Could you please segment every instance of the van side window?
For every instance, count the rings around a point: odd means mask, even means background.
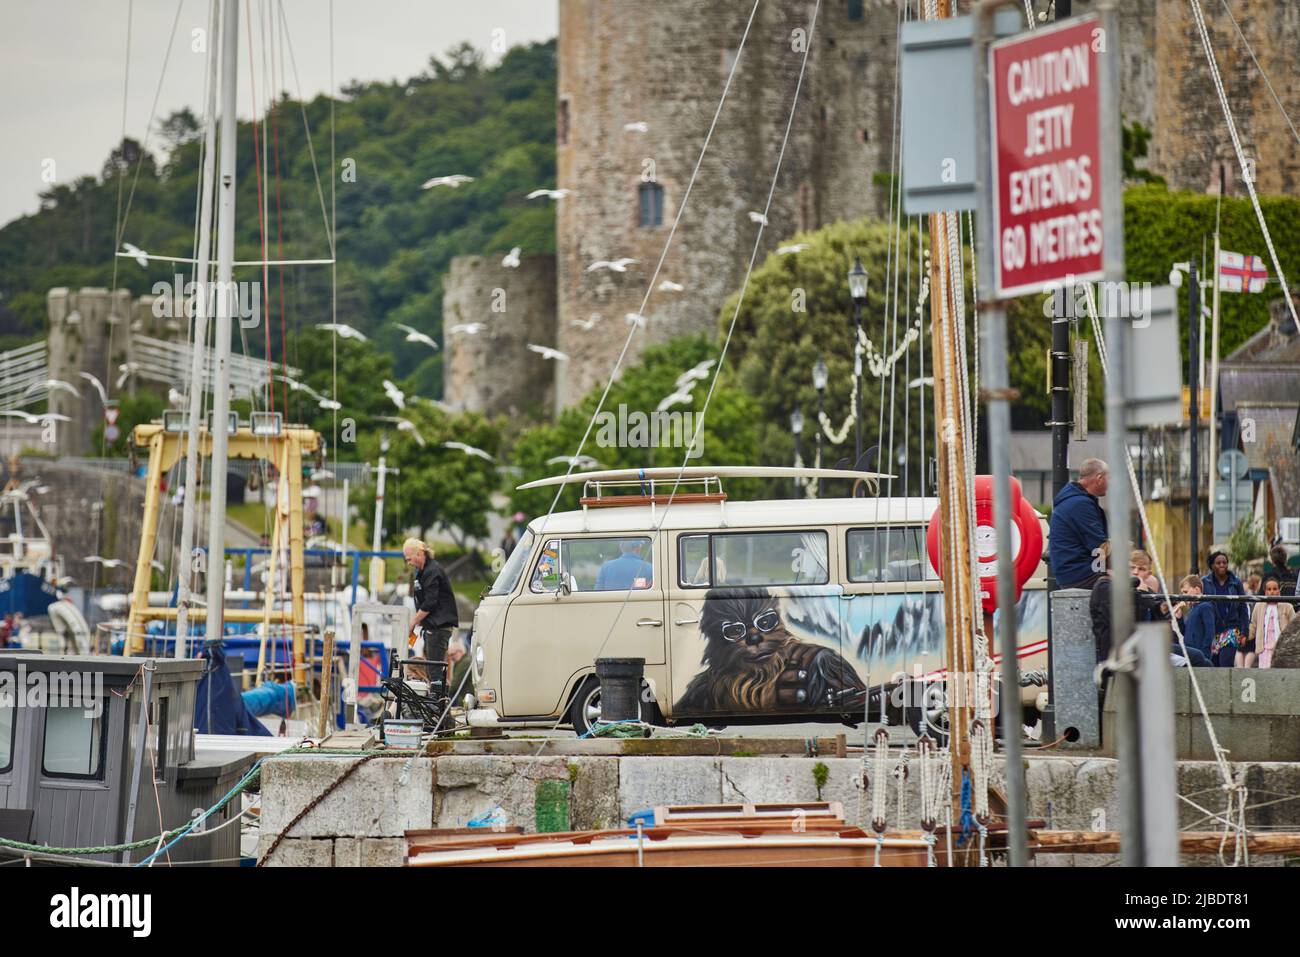
[[[924,529],[917,526],[905,527],[884,527],[876,529],[853,529],[847,532],[846,546],[848,577],[850,582],[866,582],[938,580],[924,549]]]
[[[651,539],[647,537],[613,537],[548,541],[541,554],[529,585],[533,592],[544,592],[558,588],[560,570],[570,577],[570,583],[574,591],[619,591],[648,589],[653,587],[653,568],[651,560]]]
[[[813,584],[825,584],[829,581],[827,534],[823,531],[804,531],[715,534],[711,536],[712,554],[712,583],[717,586],[759,586]]]
[[[709,587],[712,583],[709,535],[683,535],[678,539],[679,559],[678,565],[679,575],[679,584],[684,587]]]

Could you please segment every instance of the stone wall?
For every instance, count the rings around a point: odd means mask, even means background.
[[[668,0],[649,6],[624,0],[560,0],[557,164],[560,186],[575,191],[558,202],[559,342],[575,361],[558,372],[557,399],[567,407],[608,374],[627,334],[626,314],[638,312],[689,184],[750,12],[750,5]],[[759,227],[747,215],[765,208],[799,75],[804,50],[793,31],[807,31],[812,6],[801,2],[778,2],[760,6],[657,285],[666,279],[685,287],[682,292],[653,291],[644,312],[649,325],[635,337],[627,361],[633,362],[647,344],[713,328],[724,299],[741,285]],[[861,20],[849,22],[845,3],[825,3],[811,42],[807,71],[768,218],[760,256],[800,230],[880,211],[884,192],[871,184],[871,172],[888,168],[897,6],[867,2]],[[662,223],[640,226],[640,191],[654,184],[662,188]],[[586,270],[594,259],[638,259],[625,273]],[[591,331],[573,324],[601,316]],[[624,128],[636,122],[648,124],[645,133]]]
[[[560,0],[558,185],[575,191],[558,202],[559,342],[575,361],[557,371],[557,400],[563,408],[608,376],[627,334],[624,314],[639,311],[709,128],[750,9],[748,4],[712,5],[673,0],[647,7],[624,0]],[[812,5],[788,0],[761,6],[660,277],[685,286],[683,292],[650,291],[647,328],[633,339],[629,363],[649,344],[715,328],[724,299],[741,286],[757,231],[748,211],[762,211],[776,166],[803,55],[793,31],[807,28]],[[823,4],[760,251],[760,258],[793,235],[843,219],[886,214],[887,192],[873,176],[891,169],[899,5],[867,0],[860,19],[850,21],[846,2]],[[1153,30],[1157,0],[1134,0],[1121,6],[1124,55],[1122,91],[1126,115],[1150,127],[1155,121]],[[662,224],[639,225],[639,191],[649,178],[664,190]],[[592,260],[638,258],[626,272],[586,271]],[[631,123],[647,123],[646,133],[625,129]],[[602,317],[590,331],[576,323]]]
[[[69,416],[72,421],[57,423],[55,450],[59,455],[96,455],[100,450],[92,446],[92,431],[103,419],[103,405],[96,388],[79,374],[87,371],[101,381],[111,398],[123,393],[134,394],[138,380],[128,377],[121,389],[115,388],[121,365],[135,360],[136,336],[177,341],[186,338],[188,323],[173,317],[183,315],[179,302],[161,318],[153,314],[156,297],[149,295],[133,299],[129,290],[120,289],[113,293],[103,287],[87,287],[75,292],[62,287],[51,289],[47,295],[48,336],[47,349],[49,377],[67,382],[79,389],[79,399],[60,388],[49,393],[49,411]],[[152,388],[166,390],[166,385],[152,382]]]
[[[554,405],[554,364],[564,365],[564,361],[547,359],[525,347],[529,344],[554,347],[556,343],[556,259],[549,254],[523,255],[517,268],[504,267],[499,256],[461,256],[453,258],[444,281],[443,315],[445,378],[444,397],[453,407],[492,415],[549,417]],[[476,333],[452,332],[454,326],[478,323],[486,326]]]
[[[618,827],[633,813],[658,805],[745,802],[839,801],[850,824],[865,824],[871,813],[870,795],[862,790],[863,762],[857,758],[745,757],[510,756],[457,754],[434,758],[386,756],[370,761],[297,823],[267,863],[280,866],[399,866],[403,861],[405,831],[433,827],[460,827],[495,812],[508,823],[534,832],[538,781],[569,780],[570,826],[576,830]],[[1027,755],[1028,818],[1044,820],[1048,828],[1075,830],[1118,830],[1119,822],[1118,767],[1114,759],[1037,755]],[[261,832],[257,856],[264,857],[272,841],[293,818],[359,758],[322,755],[273,756],[263,766]],[[1233,764],[1251,793],[1300,794],[1300,765],[1279,763]],[[1246,813],[1251,829],[1300,828],[1300,805],[1262,799]],[[1178,767],[1178,793],[1195,797],[1217,792],[1218,770],[1212,762],[1185,762]],[[906,808],[900,818],[892,784],[886,813],[890,828],[918,828],[919,773],[907,776]],[[1182,830],[1214,830],[1215,822],[1182,801],[1174,812]],[[1114,855],[1039,854],[1038,865],[1114,863]],[[812,771],[820,761],[829,774],[819,796]],[[1004,786],[1000,758],[992,771],[993,785]],[[1262,858],[1251,863],[1278,863],[1278,858]]]
[[[1189,4],[1180,0],[1159,0],[1154,30],[1156,77],[1155,117],[1150,168],[1165,177],[1172,188],[1217,192],[1220,163],[1226,165],[1228,193],[1240,196],[1246,194],[1225,121]],[[1256,164],[1256,187],[1262,193],[1296,195],[1300,188],[1300,152],[1284,119],[1221,3],[1202,3],[1207,27],[1244,151]],[[1300,115],[1300,85],[1295,81],[1300,53],[1300,6],[1293,3],[1276,3],[1269,0],[1239,0],[1231,5],[1235,18],[1290,116]]]
[[[49,376],[75,386],[80,394],[79,399],[62,390],[52,390],[49,395],[49,411],[70,416],[71,421],[57,423],[56,452],[65,455],[92,455],[91,431],[103,418],[103,406],[95,387],[79,375],[83,370],[95,375],[111,393],[118,366],[128,360],[132,299],[129,291],[121,288],[114,296],[105,288],[83,288],[77,293],[65,288],[54,288],[47,295],[49,329],[47,347]]]

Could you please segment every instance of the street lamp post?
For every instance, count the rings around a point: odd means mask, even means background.
[[[854,323],[855,327],[854,346],[854,401],[857,413],[855,419],[855,449],[854,468],[860,467],[860,459],[862,455],[862,422],[861,383],[862,379],[861,322],[862,308],[866,300],[868,281],[868,274],[862,265],[860,257],[855,257],[854,264],[847,277],[851,296],[854,304]]]
[[[804,424],[804,417],[797,403],[790,416],[790,426],[794,439],[795,467],[802,465],[800,440]],[[799,494],[800,488],[799,479],[796,475],[794,482],[796,498]]]
[[[812,369],[814,387],[817,393],[818,405],[818,410],[816,426],[816,454],[815,467],[821,467],[822,461],[822,438],[823,428],[821,422],[824,405],[824,394],[828,380],[828,370],[824,359],[819,357]],[[820,483],[818,479],[816,486],[818,492]]]

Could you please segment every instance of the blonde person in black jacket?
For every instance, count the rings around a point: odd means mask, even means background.
[[[416,611],[412,624],[411,646],[418,635],[424,639],[424,658],[445,663],[451,633],[458,623],[458,614],[451,584],[444,570],[434,559],[432,548],[420,539],[406,539],[403,548],[404,561],[413,569],[411,592]],[[444,674],[429,675],[430,680],[446,679]]]

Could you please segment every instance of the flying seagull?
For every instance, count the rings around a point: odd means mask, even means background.
[[[934,387],[934,378],[930,376],[917,378],[908,383],[908,389],[913,389],[928,386]]]
[[[754,211],[749,211],[748,214],[749,219],[754,222],[765,226],[769,224],[765,214]]]
[[[644,121],[639,121],[635,122],[631,122],[624,125],[623,130],[629,132],[635,132],[644,133],[648,132],[648,124]]]
[[[512,248],[508,254],[502,260],[501,265],[506,268],[518,268],[520,265],[520,259],[521,247],[516,246]]]
[[[423,437],[412,422],[403,418],[388,416],[377,416],[376,418],[380,420],[395,423],[399,431],[404,432],[409,432],[421,448],[425,447],[426,443]]]
[[[101,403],[106,406],[108,403],[108,399],[105,388],[98,378],[89,372],[81,371],[79,375],[90,382],[95,388],[101,400]]]
[[[48,391],[61,390],[65,391],[76,397],[80,398],[80,394],[76,387],[65,381],[51,378],[31,383],[23,393],[25,395],[43,387]]]
[[[47,424],[52,421],[59,421],[64,422],[71,421],[70,417],[59,413],[48,412],[37,414],[28,413],[21,410],[0,410],[0,415],[19,417],[31,424]]]
[[[399,409],[405,409],[405,395],[394,383],[387,379],[382,379],[382,385],[386,395]]]
[[[457,324],[452,326],[446,331],[450,334],[466,333],[464,334],[474,335],[481,331],[486,327],[484,323],[469,323],[467,324]]]
[[[148,254],[143,250],[130,243],[123,242],[123,250],[136,261],[141,268],[147,268],[149,261]]]
[[[115,568],[123,566],[125,562],[118,559],[104,558],[97,555],[90,555],[82,561],[97,563],[102,565],[106,568]]]
[[[810,245],[807,243],[794,243],[794,244],[779,246],[776,251],[778,255],[783,255],[801,252]]]
[[[571,319],[570,324],[581,328],[585,331],[589,331],[603,318],[598,314],[593,313],[588,320]]]
[[[598,260],[593,262],[588,266],[586,271],[590,272],[602,269],[608,269],[618,272],[625,272],[628,265],[638,263],[638,259],[624,257],[614,261],[604,260]]]
[[[564,464],[572,467],[590,470],[600,467],[600,463],[589,456],[579,455],[577,456],[559,456],[548,459],[546,464],[551,465]]]
[[[340,410],[342,407],[341,403],[332,399],[322,397],[319,401],[319,407],[322,409],[334,411]]]
[[[325,323],[321,324],[316,324],[316,328],[327,330],[337,333],[341,338],[353,338],[363,341],[367,341],[367,337],[347,324],[339,323]]]
[[[397,326],[407,333],[405,341],[412,342],[418,342],[428,346],[435,350],[439,350],[439,345],[428,335],[410,326],[398,323]]]
[[[688,387],[689,382],[690,383],[707,378],[709,369],[716,364],[716,360],[710,359],[702,362],[681,374],[676,381],[677,388]]]
[[[660,291],[671,292],[679,292],[684,290],[684,286],[675,282],[665,279],[660,284],[658,288]]]
[[[128,379],[136,373],[141,366],[137,363],[131,361],[118,365],[118,369],[121,374],[115,382],[115,388],[120,390]]]
[[[554,359],[560,361],[567,361],[570,357],[563,352],[549,347],[528,343],[527,349],[540,355],[545,359]]]
[[[457,450],[469,455],[473,455],[481,458],[487,461],[494,461],[493,456],[481,449],[462,443],[454,441],[446,441],[441,444],[445,448]]]
[[[674,405],[683,403],[688,404],[693,402],[693,396],[691,393],[691,385],[683,389],[681,388],[664,398],[658,405],[656,409],[657,412],[662,412]]]
[[[424,182],[421,188],[425,190],[440,186],[448,186],[454,188],[458,188],[461,184],[473,181],[474,177],[469,176],[462,174],[453,174],[451,175],[441,176],[432,178]]]
[[[295,380],[288,376],[280,374],[276,374],[274,378],[287,384],[291,391],[297,392],[302,391],[306,393],[319,402],[326,398],[306,384]]]
[[[532,191],[526,196],[529,200],[542,197],[546,197],[553,200],[557,200],[573,193],[575,191],[565,188],[554,189],[540,188]]]
[[[644,329],[646,325],[646,317],[638,313],[630,312],[625,314],[624,319],[629,324],[634,324]]]

